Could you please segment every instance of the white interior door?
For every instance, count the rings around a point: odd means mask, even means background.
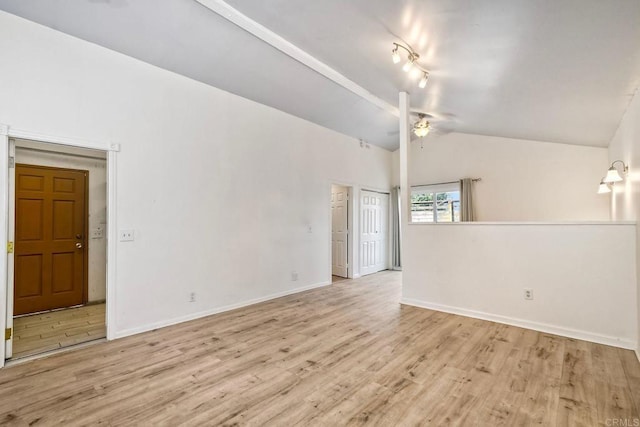
[[[361,212],[360,261],[361,259],[360,271],[361,275],[366,275],[387,269],[387,262],[388,208],[389,198],[388,194],[384,194],[368,191],[361,191]]]
[[[339,186],[332,185],[331,198],[332,231],[331,235],[332,261],[332,274],[341,277],[348,277],[348,188]]]

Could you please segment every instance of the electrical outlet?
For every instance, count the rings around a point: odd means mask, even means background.
[[[533,300],[533,290],[528,288],[525,288],[524,291],[524,299],[527,300]]]
[[[293,281],[297,281],[298,279],[298,273],[295,271],[294,270],[291,274],[291,280]]]
[[[120,230],[120,241],[124,242],[125,241],[134,241],[135,237],[135,235],[134,230]]]
[[[195,292],[192,292],[190,293],[189,302],[196,302],[196,294]]]
[[[103,238],[104,234],[103,230],[101,227],[97,227],[91,231],[91,238],[94,239],[98,239]]]

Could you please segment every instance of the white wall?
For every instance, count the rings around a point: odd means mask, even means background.
[[[635,225],[612,224],[479,224],[410,224],[405,236],[403,276],[403,302],[424,307],[507,323],[557,334],[634,349],[637,342],[637,314]],[[524,300],[524,288],[533,289],[534,300]]]
[[[409,185],[416,185],[452,181],[465,177],[479,177],[483,180],[475,185],[475,200],[477,221],[534,221],[609,220],[609,208],[607,198],[596,194],[598,184],[607,167],[607,149],[601,148],[455,133],[438,137],[429,135],[422,146],[417,142],[411,143],[409,151]]]
[[[89,219],[89,235],[86,240],[88,244],[88,288],[89,294],[87,299],[91,302],[100,301],[106,299],[106,206],[106,160],[82,158],[68,154],[47,153],[25,149],[16,148],[15,158],[16,163],[85,170],[89,171]],[[91,238],[91,231],[100,228],[103,232],[103,238]]]
[[[615,185],[613,194],[611,198],[611,209],[613,218],[617,220],[637,220],[640,216],[640,170],[638,166],[640,162],[640,93],[637,89],[609,146],[609,161],[622,160],[629,165],[629,174],[623,183]],[[638,339],[639,347],[635,350],[640,360],[640,335]],[[638,307],[640,307],[640,283],[638,289]],[[635,261],[640,269],[640,257]],[[640,334],[640,315],[637,321]],[[637,240],[640,242],[640,233]]]
[[[391,154],[379,148],[362,149],[356,140],[286,114],[5,13],[0,13],[0,48],[3,58],[0,70],[0,122],[14,127],[48,134],[111,141],[122,145],[117,161],[117,217],[119,229],[135,229],[136,241],[118,243],[115,334],[124,335],[265,298],[329,282],[330,188],[332,181],[354,186],[356,193],[362,187],[389,190]],[[298,271],[299,281],[291,282],[291,271]],[[189,302],[190,292],[196,292],[196,302]]]

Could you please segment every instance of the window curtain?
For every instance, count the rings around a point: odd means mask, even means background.
[[[464,222],[475,221],[474,205],[473,200],[473,187],[474,183],[472,178],[464,178],[460,180],[460,220]]]
[[[402,270],[401,257],[401,228],[400,222],[401,214],[400,210],[401,204],[401,200],[400,187],[397,186],[392,189],[391,194],[392,220],[392,226],[391,230],[392,234],[392,270]]]

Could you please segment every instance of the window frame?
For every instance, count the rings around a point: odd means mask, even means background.
[[[410,216],[409,221],[410,224],[437,224],[461,222],[460,218],[455,222],[455,214],[452,212],[452,221],[438,221],[437,202],[437,194],[452,192],[456,192],[460,195],[461,187],[459,182],[450,182],[452,183],[447,183],[428,185],[423,185],[411,186],[409,205],[409,212]],[[433,206],[433,221],[415,221],[413,214],[414,213],[413,208],[414,204],[412,200],[414,193],[423,194],[432,194]],[[457,199],[458,203],[462,203],[460,199]]]

